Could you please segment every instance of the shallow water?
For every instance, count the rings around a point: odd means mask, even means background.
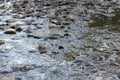
[[[0,78],[11,76],[17,77],[21,80],[78,80],[96,80],[101,78],[104,80],[111,79],[115,80],[119,80],[120,72],[120,54],[119,56],[120,50],[120,33],[119,26],[120,28],[119,19],[119,15],[120,17],[118,5],[114,4],[111,7],[111,3],[105,1],[107,8],[113,9],[106,13],[106,6],[105,8],[101,5],[91,6],[92,3],[87,3],[82,6],[78,4],[76,7],[76,2],[61,2],[54,4],[56,2],[44,2],[44,8],[38,5],[43,3],[37,3],[31,2],[32,6],[30,10],[26,10],[25,6],[29,6],[30,3],[25,2],[24,6],[19,0],[14,6],[15,6],[11,12],[7,11],[3,9],[0,10],[1,13],[4,11],[7,14],[1,14],[0,17],[0,40],[2,40],[6,43],[3,44],[1,41],[0,50]],[[41,44],[47,46],[47,50],[45,53],[41,53],[42,50],[39,50],[39,45]],[[11,29],[17,33],[15,34],[5,34],[5,31]],[[36,13],[31,12],[32,8],[34,9],[35,5],[41,8],[37,10],[36,9]],[[23,30],[17,30],[17,27],[19,27]],[[15,28],[12,26],[18,26]],[[89,7],[85,6],[89,5]],[[30,31],[26,30],[30,29]],[[8,26],[4,27],[1,26]]]

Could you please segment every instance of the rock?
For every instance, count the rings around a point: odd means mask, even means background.
[[[8,23],[11,23],[16,21],[13,19],[9,19],[5,21]]]
[[[0,45],[5,44],[5,41],[1,40],[0,41]]]
[[[12,77],[2,77],[4,78],[0,78],[0,80],[22,80],[20,78]]]
[[[57,24],[58,21],[54,19],[49,21],[52,23]]]
[[[74,61],[75,60],[75,56],[70,54],[68,55],[66,55],[65,58],[66,61]]]
[[[31,53],[35,53],[37,51],[33,48],[32,48],[28,51]]]
[[[27,20],[24,22],[28,25],[31,25],[33,21],[34,23],[34,20]]]
[[[33,33],[34,31],[34,29],[33,29],[29,27],[28,27],[26,31],[24,32],[29,33]]]
[[[2,49],[0,49],[0,53],[5,53],[8,52]]]
[[[15,78],[13,77],[3,77],[5,78],[0,78],[0,80],[15,80]]]
[[[38,29],[42,29],[44,26],[42,24],[38,24],[36,26]]]
[[[10,27],[14,29],[18,32],[21,32],[22,30],[22,29],[19,25],[15,25],[15,26]]]
[[[48,49],[47,45],[43,44],[40,44],[38,48],[38,49],[40,52],[41,53],[46,53]]]
[[[120,74],[117,75],[118,79],[120,79]]]
[[[58,26],[54,23],[50,23],[49,29],[50,28],[56,28]]]
[[[39,34],[28,34],[28,37],[32,37],[38,39],[42,38],[43,37]]]
[[[0,69],[0,74],[7,74],[12,72],[12,69],[8,68],[4,68],[6,69]],[[1,80],[1,79],[0,78],[0,80]]]
[[[12,35],[16,34],[16,31],[14,29],[9,29],[7,30],[3,33]]]
[[[63,37],[59,34],[53,34],[49,36],[48,35],[47,39],[51,39],[52,40],[61,38]]]
[[[69,33],[65,33],[64,36],[71,36]]]
[[[19,65],[12,67],[12,70],[15,71],[20,71],[24,72],[34,69],[36,67],[33,65],[22,64],[24,65]]]
[[[59,49],[64,49],[64,47],[66,46],[62,45],[57,48]]]
[[[8,29],[10,27],[6,25],[0,25],[0,29],[3,30]]]

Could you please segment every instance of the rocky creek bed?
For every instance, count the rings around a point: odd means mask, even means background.
[[[120,80],[120,4],[119,0],[104,0],[103,2],[98,0],[17,0],[13,0],[7,2],[7,6],[5,9],[3,1],[0,1],[0,80]]]

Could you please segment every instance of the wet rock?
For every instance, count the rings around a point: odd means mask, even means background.
[[[65,33],[64,36],[71,36],[69,33]]]
[[[74,55],[70,54],[69,54],[65,56],[65,60],[68,61],[74,61],[76,59]]]
[[[12,35],[16,34],[16,31],[14,29],[9,29],[7,30],[3,33]]]
[[[0,48],[0,53],[6,53],[8,51],[1,49]]]
[[[22,80],[20,78],[12,77],[2,77],[4,78],[0,78],[0,80]]]
[[[33,29],[29,27],[28,26],[27,30],[24,31],[27,33],[33,33],[34,31],[34,29]]]
[[[31,53],[35,53],[37,51],[33,48],[28,51]]]
[[[54,19],[49,21],[52,23],[57,24],[58,21]]]
[[[33,20],[27,20],[24,22],[28,25],[30,25],[35,21]]]
[[[5,21],[8,23],[11,23],[16,21],[13,19],[9,19]]]
[[[8,29],[10,27],[6,25],[0,25],[0,29],[3,30]]]
[[[28,33],[28,37],[32,37],[38,39],[42,38],[42,35],[38,34],[31,34],[33,33],[29,34]]]
[[[59,34],[53,34],[48,37],[46,38],[49,39],[53,40],[58,39],[64,37]]]
[[[48,46],[44,44],[40,44],[38,48],[39,52],[42,53],[46,53],[48,49]]]
[[[5,41],[4,40],[0,40],[0,45],[5,44]]]
[[[19,25],[15,25],[15,26],[10,27],[14,29],[18,32],[21,32],[22,30],[22,29]]]
[[[19,65],[12,67],[12,70],[15,71],[19,71],[24,72],[34,69],[36,67],[33,65],[28,65],[22,64],[20,65]]]
[[[12,69],[8,68],[4,68],[6,69],[0,69],[0,74],[7,74],[12,72]]]
[[[120,79],[120,74],[117,75],[118,79]]]
[[[50,28],[56,28],[58,26],[54,23],[50,23],[49,29]]]
[[[41,24],[38,24],[35,26],[39,29],[41,29],[45,26]]]

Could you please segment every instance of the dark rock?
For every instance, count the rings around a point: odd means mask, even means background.
[[[57,24],[58,21],[56,20],[50,20],[51,23]]]
[[[14,29],[18,32],[21,32],[22,30],[22,29],[19,25],[15,25],[15,26],[10,27]]]
[[[0,41],[0,45],[5,44],[5,41],[1,40]]]
[[[117,75],[118,79],[120,79],[120,74]]]
[[[71,36],[69,33],[65,33],[64,36]]]
[[[64,45],[62,45],[57,48],[59,49],[64,49]]]
[[[7,74],[12,72],[12,69],[6,68],[5,69],[1,69],[0,72],[0,74]]]
[[[46,53],[48,49],[47,45],[43,44],[40,44],[38,48],[38,49],[40,52],[41,53]]]

